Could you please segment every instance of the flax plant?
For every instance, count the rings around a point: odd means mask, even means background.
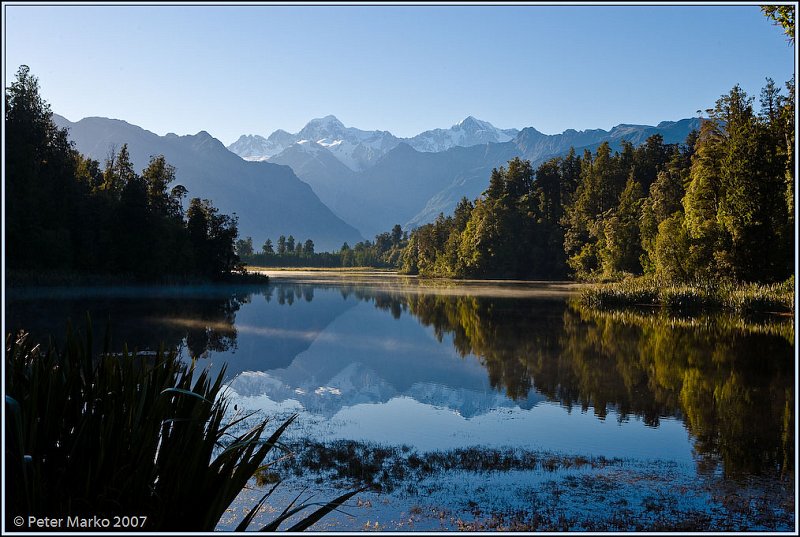
[[[107,337],[104,352],[94,354],[91,326],[88,322],[85,338],[68,329],[65,346],[60,350],[52,340],[45,346],[35,345],[27,334],[8,335],[6,347],[6,480],[7,516],[147,516],[144,531],[213,531],[222,516],[253,475],[288,454],[278,439],[297,416],[290,417],[267,436],[269,420],[261,421],[244,432],[232,432],[251,415],[231,416],[223,389],[224,368],[215,378],[162,348],[154,355],[144,355],[125,348],[121,354],[111,354]],[[357,489],[325,504],[292,503],[263,530],[274,530],[294,516],[290,531],[302,531],[357,493]],[[243,532],[251,523],[259,508],[274,490],[273,486],[235,529]],[[315,505],[319,509],[297,522],[298,514]]]

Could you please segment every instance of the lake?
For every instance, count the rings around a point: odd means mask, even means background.
[[[144,352],[163,345],[216,371],[225,366],[229,395],[239,407],[279,419],[300,414],[284,438],[297,455],[254,480],[252,490],[244,491],[218,529],[230,529],[260,496],[258,491],[278,477],[284,481],[256,520],[264,522],[307,486],[315,501],[332,498],[366,481],[374,486],[313,527],[319,530],[649,530],[792,530],[795,524],[794,411],[794,320],[783,317],[744,318],[721,314],[679,318],[655,311],[596,312],[576,305],[577,285],[565,283],[427,281],[382,273],[356,273],[275,271],[268,286],[9,289],[6,298],[7,332],[24,328],[37,337],[64,335],[68,317],[82,331],[89,312],[97,341],[109,326],[113,350],[121,350],[124,341]]]

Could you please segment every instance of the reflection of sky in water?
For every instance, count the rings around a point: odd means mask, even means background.
[[[649,427],[633,416],[620,424],[613,409],[602,421],[590,410],[586,413],[575,407],[571,412],[531,390],[527,399],[515,401],[491,386],[485,369],[474,356],[461,357],[453,347],[450,335],[437,342],[433,329],[422,325],[414,316],[404,312],[398,320],[371,304],[349,297],[350,307],[320,330],[287,330],[259,324],[260,311],[272,306],[258,301],[244,306],[237,316],[240,355],[242,347],[258,349],[248,343],[251,338],[285,337],[310,343],[285,367],[259,371],[243,371],[231,382],[238,403],[247,408],[262,408],[266,413],[298,411],[312,415],[302,433],[324,440],[340,438],[410,445],[422,450],[447,449],[472,445],[505,446],[608,457],[637,458],[661,458],[688,463],[692,461],[691,442],[684,426],[678,419],[662,419],[659,427]],[[296,303],[281,309],[307,308],[331,295],[343,298],[334,291],[316,290],[313,303]]]
[[[468,419],[448,410],[424,405],[409,398],[398,398],[390,401],[384,410],[377,405],[361,405],[344,409],[336,415],[332,421],[342,423],[339,433],[342,438],[362,438],[379,442],[399,443],[407,442],[425,449],[449,449],[470,445],[509,446],[567,453],[600,455],[610,458],[661,458],[688,462],[692,461],[686,430],[678,420],[663,420],[658,428],[645,427],[635,417],[628,423],[618,423],[614,414],[601,421],[591,414],[574,410],[571,414],[558,404],[542,403],[527,411],[518,408],[506,409],[494,409],[485,414]],[[387,418],[393,426],[386,428]],[[384,433],[376,433],[376,429],[383,429]]]
[[[232,383],[240,393],[251,395],[267,393],[276,400],[297,397],[298,392],[307,396],[301,400],[306,407],[330,416],[343,406],[366,402],[385,402],[396,395],[408,393],[417,384],[445,386],[451,391],[466,392],[472,399],[490,397],[493,401],[507,399],[491,387],[484,369],[474,357],[460,357],[448,339],[438,342],[431,329],[420,325],[414,317],[407,314],[395,320],[386,312],[378,310],[370,303],[358,301],[333,320],[284,367],[264,370],[260,375],[249,371],[242,372]],[[257,332],[243,331],[239,336],[241,344],[237,354],[242,354],[242,347],[253,348],[257,354],[259,345],[248,345],[248,339],[261,337]],[[320,397],[315,391],[321,387],[333,388],[340,391],[339,397]],[[251,356],[247,362],[256,362]]]
[[[380,404],[367,403],[344,407],[329,419],[309,419],[310,426],[303,427],[297,434],[320,441],[348,439],[394,445],[409,445],[422,451],[455,449],[471,446],[505,447],[609,458],[662,459],[690,465],[694,461],[688,433],[679,419],[663,419],[658,427],[649,427],[633,416],[627,422],[618,423],[616,413],[610,412],[603,421],[590,412],[570,411],[555,403],[543,402],[528,410],[515,407],[490,409],[486,413],[468,418],[449,408],[422,403],[406,396],[400,396]],[[235,397],[237,403],[246,408],[263,410],[266,414],[300,412],[307,410],[296,398],[277,403],[266,395],[245,397]]]
[[[241,406],[262,409],[268,413],[302,412],[296,434],[322,440],[340,438],[411,445],[422,450],[480,445],[505,446],[608,457],[662,458],[684,463],[692,460],[693,448],[702,455],[727,456],[727,468],[754,471],[784,457],[782,428],[783,411],[794,377],[791,343],[779,337],[749,334],[722,324],[698,322],[699,329],[678,329],[651,316],[642,326],[622,320],[594,319],[564,308],[564,287],[486,283],[424,283],[368,276],[364,287],[338,276],[314,284],[276,280],[270,287],[231,288],[51,289],[7,297],[7,322],[43,334],[60,334],[68,316],[79,324],[89,310],[97,327],[112,319],[115,342],[138,342],[142,348],[156,348],[159,342],[202,356],[198,364],[216,371],[225,364],[229,383]],[[572,411],[549,400],[575,401]],[[609,401],[604,419],[601,405],[592,406],[594,401]],[[625,407],[629,418],[618,420]]]

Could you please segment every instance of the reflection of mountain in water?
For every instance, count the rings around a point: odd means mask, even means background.
[[[726,474],[754,474],[791,469],[793,458],[793,357],[791,321],[753,321],[721,315],[683,320],[655,314],[602,314],[556,301],[410,293],[385,293],[363,288],[352,295],[365,302],[339,316],[289,366],[262,374],[241,374],[232,385],[243,394],[266,393],[273,401],[298,400],[308,411],[331,417],[339,409],[359,403],[379,403],[400,396],[455,411],[468,418],[496,408],[518,406],[529,408],[544,398],[594,413],[601,420],[613,410],[621,422],[635,415],[654,428],[666,417],[680,418],[692,435],[701,470],[712,471],[720,462]],[[392,315],[376,315],[369,304]]]
[[[288,367],[261,372],[244,372],[231,382],[231,387],[241,395],[267,395],[274,401],[297,400],[309,411],[330,417],[344,407],[362,403],[383,403],[400,395],[406,395],[425,403],[454,410],[467,417],[486,412],[497,407],[524,406],[529,407],[542,398],[533,393],[530,399],[512,402],[492,388],[481,365],[473,358],[463,359],[448,345],[441,345],[430,331],[419,324],[413,316],[376,315],[373,306],[362,302],[338,317]],[[318,292],[314,298],[324,295]]]
[[[129,340],[143,349],[158,349],[159,342],[192,356],[207,356],[215,369],[225,363],[232,387],[241,395],[266,395],[274,401],[297,400],[310,412],[329,417],[343,408],[361,403],[384,403],[399,396],[454,411],[469,419],[497,408],[530,408],[545,399],[593,413],[602,420],[613,410],[621,422],[634,415],[655,428],[665,416],[681,419],[692,436],[701,471],[720,467],[730,475],[791,471],[794,457],[793,320],[753,320],[719,315],[681,320],[657,314],[601,313],[568,305],[561,299],[492,297],[452,293],[383,291],[378,287],[276,283],[265,287],[52,289],[26,294],[15,291],[5,298],[8,330],[25,328],[39,336],[64,333],[63,321],[69,316],[79,328],[87,311],[93,315],[96,347],[101,345],[105,320],[112,319],[113,351]]]
[[[235,324],[237,332],[237,347],[235,353],[224,356],[229,378],[243,371],[266,371],[289,366],[296,357],[310,347],[331,322],[356,305],[354,301],[345,299],[337,289],[316,289],[312,286],[299,286],[281,283],[271,285],[263,289],[260,296],[254,296],[248,306],[237,313]],[[213,362],[220,361],[212,356]]]
[[[601,313],[573,306],[557,308],[523,300],[487,299],[424,295],[409,297],[409,311],[426,324],[434,325],[437,334],[452,334],[454,344],[460,353],[478,355],[494,386],[503,386],[510,397],[521,397],[533,390],[569,408],[579,406],[584,412],[590,409],[602,420],[613,408],[621,422],[634,414],[651,426],[658,426],[661,417],[680,417],[694,438],[700,468],[711,472],[720,461],[725,472],[732,474],[756,474],[775,471],[782,473],[792,469],[794,452],[793,333],[791,320],[764,319],[757,321],[722,315],[688,319],[677,319],[655,313]]]

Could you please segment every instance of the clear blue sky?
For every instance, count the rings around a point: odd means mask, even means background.
[[[204,129],[228,145],[242,134],[266,135],[279,128],[295,133],[311,118],[333,114],[350,127],[388,130],[398,136],[410,136],[431,128],[449,127],[470,114],[503,128],[532,126],[550,135],[567,129],[608,128],[620,123],[648,124],[694,116],[737,83],[756,98],[767,76],[781,85],[793,75],[794,51],[779,28],[766,19],[757,6],[501,6],[167,6],[18,6],[5,4],[5,87],[11,82],[20,63],[30,65],[52,110],[74,121],[90,115],[119,118],[160,134],[193,134]]]

